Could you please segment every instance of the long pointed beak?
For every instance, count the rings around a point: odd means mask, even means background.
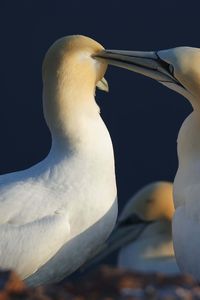
[[[106,59],[109,64],[127,69],[134,72],[139,73],[156,80],[162,83],[172,83],[177,85],[183,87],[179,81],[171,74],[169,68],[169,64],[162,60],[159,56],[157,52],[148,52],[132,51],[110,50],[104,50],[95,55],[95,58]]]

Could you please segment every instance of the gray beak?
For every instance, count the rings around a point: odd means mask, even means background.
[[[96,58],[105,59],[109,64],[127,69],[134,72],[139,73],[156,80],[162,83],[172,83],[177,85],[183,87],[179,81],[173,76],[173,70],[170,69],[171,65],[162,60],[157,52],[148,52],[132,51],[110,50],[104,50],[95,55]]]

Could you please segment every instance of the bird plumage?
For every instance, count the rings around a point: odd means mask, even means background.
[[[111,139],[106,127],[99,114],[99,109],[94,97],[96,85],[103,78],[107,65],[97,61],[91,56],[104,48],[101,45],[89,38],[82,36],[68,36],[57,41],[46,54],[43,65],[43,104],[45,118],[52,135],[52,147],[47,157],[36,165],[26,170],[0,176],[0,268],[12,268],[30,285],[37,285],[57,281],[74,271],[84,262],[109,235],[115,223],[117,212],[115,172],[113,151]]]
[[[200,168],[200,143],[199,139],[200,125],[200,113],[199,109],[200,105],[200,49],[189,47],[178,47],[176,48],[154,52],[122,51],[103,50],[97,55],[102,59],[106,59],[109,63],[126,68],[149,77],[158,81],[169,88],[179,93],[189,100],[193,109],[192,113],[185,119],[178,134],[177,145],[178,159],[179,163],[174,182],[174,203],[176,208],[172,223],[173,231],[173,239],[176,258],[181,271],[190,273],[200,281],[200,267],[199,256],[200,238],[199,240],[200,224],[199,216],[200,208],[199,202],[200,190],[200,182],[199,178]]]
[[[118,250],[118,261],[117,263],[119,267],[135,271],[152,272],[162,272],[168,274],[175,274],[179,272],[179,270],[175,260],[172,239],[172,218],[174,211],[172,192],[172,184],[169,182],[159,181],[147,185],[137,192],[126,204],[121,213],[117,224],[114,230],[97,257],[90,261],[85,267],[90,266],[100,261],[107,256]]]

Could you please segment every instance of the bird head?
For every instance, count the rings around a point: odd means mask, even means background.
[[[93,56],[98,53],[104,49],[102,45],[95,41],[90,38],[80,35],[73,35],[61,38],[54,43],[49,49],[46,54],[43,63],[43,81],[48,84],[53,82],[55,83],[59,82],[60,85],[64,84],[66,79],[68,84],[74,81],[77,86],[81,82],[80,88],[91,88],[91,86],[98,87],[104,91],[108,91],[108,86],[106,81],[103,77],[106,71],[107,67],[107,61],[100,61],[96,60]]]
[[[175,79],[173,82],[174,83],[160,82],[172,89],[182,94],[188,98],[198,98],[200,91],[200,68],[197,66],[200,66],[200,49],[196,48],[186,47],[178,47],[173,49],[158,51],[157,53],[158,59],[160,59],[161,63],[164,62],[166,70],[168,70],[169,74]]]
[[[99,108],[94,99],[96,86],[105,91],[108,91],[108,86],[106,81],[103,77],[107,68],[107,63],[105,60],[101,61],[94,58],[94,55],[98,53],[104,49],[102,45],[88,37],[77,35],[63,37],[58,40],[50,47],[45,56],[43,63],[42,73],[43,77],[43,103],[45,119],[50,130],[54,137],[62,136],[67,134],[71,141],[79,140],[83,126],[81,123],[81,116],[96,116],[99,112]],[[77,130],[77,126],[79,126],[79,130]]]
[[[169,182],[164,182],[160,181],[162,182],[157,182],[149,184],[143,188],[130,199],[123,210],[121,214],[119,219],[119,223],[127,222],[130,217],[130,224],[131,222],[132,215],[135,219],[135,215],[141,220],[149,222],[150,221],[166,220],[171,221],[174,212],[173,199],[173,191],[172,193],[173,185]]]
[[[171,224],[172,218],[174,211],[172,191],[173,187],[172,183],[163,181],[159,181],[147,185],[140,190],[128,201],[120,215],[118,222],[115,228],[107,242],[102,247],[100,255],[86,265],[86,268],[100,261],[108,255],[117,250],[139,239],[140,239],[142,233],[150,226],[152,231],[148,231],[148,236],[154,236],[161,231],[163,233],[171,231]],[[153,225],[159,222],[159,228]],[[163,232],[163,225],[165,229]]]
[[[164,85],[177,92],[181,94],[193,103],[197,99],[200,92],[200,49],[196,48],[186,47],[179,47],[171,49],[152,52],[129,51],[113,50],[104,50],[97,54],[97,58],[106,59],[109,64],[125,68],[130,70],[144,75],[156,80]]]

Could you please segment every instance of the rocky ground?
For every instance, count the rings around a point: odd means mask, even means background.
[[[106,266],[103,266],[99,268],[79,277],[78,279],[74,280],[67,279],[58,284],[43,286],[29,289],[18,277],[15,273],[8,271],[0,272],[0,300],[5,300],[9,299],[18,300],[32,299],[37,300],[48,300],[52,299],[59,300],[122,300],[143,299],[158,300],[163,299],[167,300],[180,299],[190,300],[191,299],[200,299],[200,286],[194,279],[189,276],[184,276],[168,277],[161,274],[146,274],[129,272]]]

